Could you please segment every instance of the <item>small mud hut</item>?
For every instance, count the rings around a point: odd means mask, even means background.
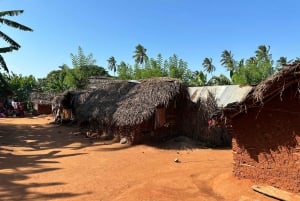
[[[50,93],[46,93],[32,92],[30,95],[30,101],[33,105],[33,112],[32,110],[33,115],[50,114],[52,113],[52,101],[55,96],[55,94]]]
[[[136,81],[103,80],[97,85],[97,89],[91,92],[82,92],[75,94],[64,100],[74,100],[73,105],[77,105],[75,111],[77,120],[80,125],[88,127],[88,129],[101,135],[127,137],[128,141],[135,143],[143,142],[154,139],[159,139],[180,134],[182,112],[186,104],[189,100],[187,88],[180,80],[168,78],[155,78]]]
[[[231,137],[226,126],[222,125],[214,125],[214,123],[209,121],[214,111],[225,106],[234,102],[240,102],[245,99],[246,96],[252,88],[251,86],[229,85],[224,85],[222,86],[215,86],[193,87],[189,87],[188,89],[191,100],[194,104],[193,109],[190,109],[190,112],[186,113],[186,117],[184,118],[185,132],[192,137],[210,146],[215,147],[231,147]]]
[[[296,62],[286,66],[283,69],[259,84],[251,91],[243,102],[235,106],[224,108],[222,115],[227,124],[231,124],[233,129],[233,139],[232,144],[234,164],[233,171],[235,176],[239,178],[245,178],[250,179],[257,183],[270,185],[293,192],[300,193],[300,106],[300,62]]]

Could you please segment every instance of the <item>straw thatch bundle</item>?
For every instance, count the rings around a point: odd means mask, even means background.
[[[282,70],[277,72],[265,80],[255,87],[253,93],[248,97],[248,101],[249,99],[253,99],[254,102],[259,101],[262,103],[266,100],[273,97],[283,93],[284,90],[290,86],[296,83],[297,83],[299,87],[300,79],[300,61],[297,61],[293,63],[285,66]]]
[[[120,126],[118,127],[127,126],[132,126],[140,124],[152,117],[158,106],[163,106],[167,107],[169,102],[180,95],[188,97],[187,89],[180,80],[168,78],[154,78],[152,79],[145,79],[138,82],[118,81],[109,81],[105,82],[96,90],[85,96],[86,99],[76,112],[79,122],[90,122],[95,121],[102,124]]]

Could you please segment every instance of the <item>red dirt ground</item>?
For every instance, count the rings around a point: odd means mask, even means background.
[[[142,145],[134,146],[106,143],[99,141],[92,141],[79,134],[77,126],[61,126],[49,124],[53,118],[45,116],[34,118],[0,118],[0,201],[13,200],[20,201],[29,200],[90,201],[194,201],[226,201],[267,201],[271,199],[257,193],[251,189],[252,183],[247,180],[238,180],[232,176],[232,154],[230,149],[224,150],[202,149],[178,149],[170,147],[166,148]],[[175,157],[179,159],[179,163],[174,162]]]

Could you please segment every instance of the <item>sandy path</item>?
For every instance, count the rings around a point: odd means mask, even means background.
[[[74,201],[78,200],[97,201],[124,201],[182,201],[205,200],[205,201],[234,200],[244,201],[249,200],[271,200],[251,191],[252,182],[236,179],[231,176],[232,164],[232,157],[231,150],[198,149],[188,150],[165,149],[143,145],[131,147],[118,144],[104,144],[98,141],[91,141],[76,133],[78,128],[53,125],[48,125],[52,118],[44,117],[42,118],[20,118],[0,119],[0,200],[57,200]],[[179,159],[181,163],[174,163],[175,158]]]

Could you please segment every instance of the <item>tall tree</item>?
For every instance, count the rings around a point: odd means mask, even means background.
[[[212,58],[208,58],[206,57],[203,61],[202,65],[205,71],[208,71],[206,72],[210,73],[214,72],[216,68],[215,67],[212,63]]]
[[[230,73],[230,77],[231,79],[233,75],[236,67],[235,66],[235,60],[233,58],[233,54],[230,52],[232,51],[224,50],[221,55],[221,61],[220,59],[221,65],[223,65]]]
[[[107,61],[108,61],[108,69],[114,72],[114,77],[115,75],[115,73],[117,69],[117,64],[116,66],[117,60],[116,62],[115,57],[111,56]]]
[[[281,56],[276,62],[276,67],[275,67],[277,71],[281,70],[283,67],[285,65],[291,62],[292,61],[288,61],[287,58],[288,57],[285,57]]]
[[[138,44],[135,48],[134,54],[133,57],[137,65],[138,64],[144,64],[148,59],[148,57],[146,53],[147,49],[145,48],[140,44]]]
[[[93,54],[91,53],[87,55],[85,55],[81,47],[79,45],[78,50],[78,54],[70,54],[72,59],[73,69],[70,69],[67,71],[66,80],[68,83],[69,87],[73,87],[79,89],[83,89],[86,85],[88,82],[88,78],[91,76],[108,76],[108,73],[103,68],[96,65],[96,61],[93,57]]]
[[[278,64],[282,66],[282,65],[286,65],[288,63],[287,58],[288,57],[285,57],[281,56],[277,61]]]
[[[92,65],[96,65],[96,60],[93,58],[93,54],[91,53],[87,55],[85,55],[83,50],[79,45],[78,49],[78,53],[76,54],[71,53],[70,56],[71,56],[72,64],[74,68],[84,66]]]
[[[119,64],[117,69],[118,73],[118,78],[124,80],[132,79],[133,77],[133,71],[132,67],[128,64],[127,64],[123,61],[121,61],[120,64]]]
[[[257,64],[259,68],[262,73],[262,75],[263,79],[264,79],[273,74],[274,72],[272,56],[270,53],[270,46],[262,45],[261,44],[255,52],[257,60]]]
[[[39,80],[40,87],[43,92],[62,92],[66,90],[73,85],[69,84],[67,78],[66,80],[67,75],[71,69],[65,64],[61,65],[63,66],[59,66],[59,70],[54,70],[48,73],[45,79],[43,80]]]
[[[256,56],[258,60],[266,61],[270,61],[270,58],[271,56],[269,52],[270,50],[270,46],[267,47],[266,45],[260,45],[259,47],[258,45],[258,49],[255,52]]]
[[[169,77],[176,78],[180,79],[186,83],[189,83],[192,76],[191,77],[192,72],[188,69],[188,63],[182,59],[181,59],[175,54],[172,55],[174,56],[169,57],[169,59],[164,62],[164,69],[168,69],[169,73],[168,74]]]
[[[10,16],[10,17],[19,15],[23,13],[23,10],[12,10],[8,11],[4,11],[0,12],[0,22],[1,24],[5,24],[11,27],[22,30],[23,31],[33,31],[32,29],[28,27],[14,21],[5,18],[6,16]],[[0,48],[0,65],[4,70],[8,72],[8,68],[4,59],[1,53],[5,53],[10,52],[14,50],[18,50],[21,46],[15,41],[7,35],[4,32],[0,31],[0,37],[9,44],[8,45],[8,46]]]
[[[33,75],[25,76],[19,75],[12,73],[8,81],[10,87],[14,93],[14,97],[15,95],[18,100],[18,101],[23,102],[28,101],[29,96],[32,91],[36,89],[38,85],[36,80],[34,76]]]

